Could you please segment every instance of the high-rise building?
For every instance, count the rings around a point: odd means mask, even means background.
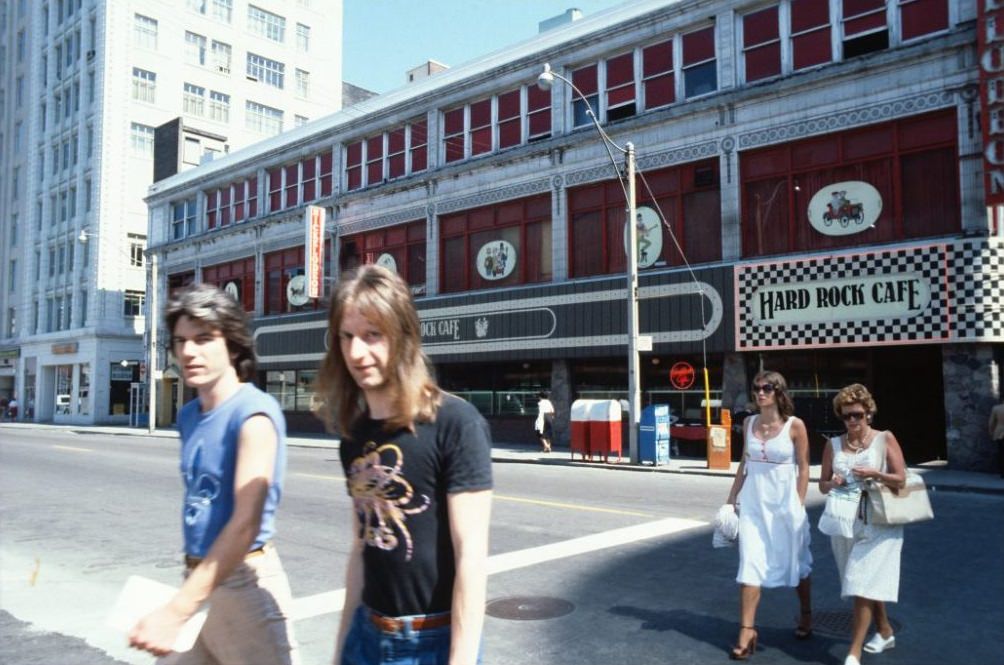
[[[0,0],[0,277],[0,396],[17,396],[23,420],[78,423],[126,422],[134,409],[130,402],[144,379],[147,209],[143,199],[153,179],[154,129],[180,117],[185,130],[178,150],[181,169],[298,126],[341,107],[341,0]],[[184,236],[184,218],[177,227]]]

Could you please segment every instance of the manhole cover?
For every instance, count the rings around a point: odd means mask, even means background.
[[[853,620],[853,612],[848,610],[813,611],[812,620],[814,631],[826,635],[841,638],[849,636],[852,628]],[[901,624],[890,618],[890,622],[895,632],[899,632]]]
[[[516,597],[502,598],[489,601],[486,606],[486,614],[496,618],[511,620],[541,620],[554,618],[570,614],[574,609],[574,605],[566,600],[550,597],[534,597]]]

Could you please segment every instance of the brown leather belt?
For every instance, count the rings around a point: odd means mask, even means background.
[[[409,622],[413,631],[449,626],[451,622],[451,614],[448,612],[424,616],[415,616],[410,619],[404,619],[382,615],[370,610],[370,621],[383,632],[394,633],[403,631]]]
[[[203,561],[203,557],[196,557],[186,554],[184,557],[185,568],[192,569],[199,565]],[[249,551],[244,557],[244,560],[246,560],[264,555],[270,543],[267,543],[262,546]]]

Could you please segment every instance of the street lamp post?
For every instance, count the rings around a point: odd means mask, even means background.
[[[639,463],[638,441],[641,395],[640,391],[639,360],[638,268],[637,255],[637,220],[635,172],[636,168],[634,144],[628,141],[623,148],[613,141],[602,128],[588,99],[568,78],[556,73],[545,63],[537,82],[541,89],[550,89],[556,79],[567,84],[585,105],[586,111],[602,140],[622,186],[625,190],[627,226],[627,262],[628,344],[628,396],[629,424],[628,428],[629,456],[632,463]],[[621,178],[617,164],[610,151],[611,147],[624,154],[626,185]]]

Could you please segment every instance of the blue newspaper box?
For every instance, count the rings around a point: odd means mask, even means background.
[[[642,410],[639,428],[639,438],[638,442],[639,454],[639,462],[657,465],[668,464],[670,457],[670,410],[668,405],[650,405]]]

